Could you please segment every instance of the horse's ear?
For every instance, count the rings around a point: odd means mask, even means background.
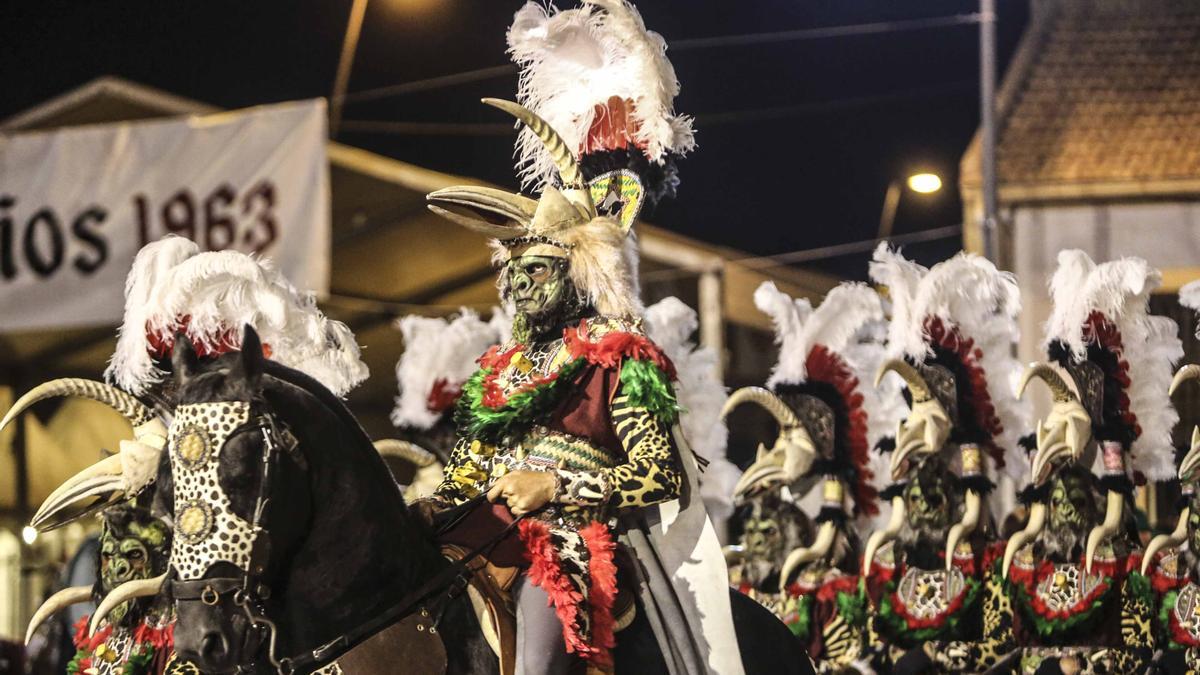
[[[263,364],[264,358],[261,340],[254,328],[247,324],[243,330],[241,351],[238,363],[245,379],[249,382],[257,382],[263,371]]]
[[[176,383],[181,385],[185,383],[195,375],[198,368],[198,359],[190,338],[183,332],[178,332],[175,337],[171,358],[173,371]]]

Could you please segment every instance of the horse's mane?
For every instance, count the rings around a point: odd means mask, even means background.
[[[263,364],[263,370],[264,374],[300,389],[313,397],[326,408],[335,414],[345,427],[353,433],[361,437],[361,441],[368,446],[372,445],[371,439],[358,421],[350,412],[343,401],[317,380],[300,371],[267,359]]]

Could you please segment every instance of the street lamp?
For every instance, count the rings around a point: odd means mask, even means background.
[[[31,546],[35,543],[38,537],[38,531],[31,526],[27,525],[22,528],[21,535],[22,539],[26,545]]]
[[[891,235],[902,192],[902,187],[900,181],[894,180],[889,185],[883,202],[877,239],[882,240],[887,238]],[[910,175],[905,182],[912,191],[922,194],[931,194],[940,190],[942,186],[942,181],[938,174],[923,172]]]

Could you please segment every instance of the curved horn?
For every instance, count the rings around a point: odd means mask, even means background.
[[[1187,381],[1193,379],[1200,379],[1200,365],[1194,364],[1189,364],[1180,368],[1175,374],[1169,389],[1169,395],[1173,396],[1181,385]]]
[[[1043,362],[1030,364],[1023,375],[1018,387],[1017,398],[1022,398],[1029,383],[1035,378],[1043,380],[1051,390],[1054,402],[1065,402],[1075,400],[1074,394],[1058,372],[1050,364]]]
[[[1187,541],[1187,524],[1190,514],[1190,506],[1185,506],[1180,513],[1177,525],[1171,533],[1166,533],[1155,536],[1148,544],[1143,555],[1141,566],[1141,574],[1146,575],[1155,555],[1162,550],[1179,546]]]
[[[949,529],[945,551],[947,573],[952,569],[954,553],[960,541],[974,532],[978,525],[981,511],[981,498],[978,492],[968,489],[965,495],[965,505],[963,518]]]
[[[754,386],[749,386],[737,390],[729,396],[721,412],[721,418],[724,419],[735,408],[743,403],[748,402],[756,403],[772,415],[782,429],[800,426],[800,420],[796,415],[776,394],[765,388]]]
[[[61,378],[44,383],[29,391],[18,400],[0,421],[0,430],[7,426],[17,416],[36,403],[50,398],[66,396],[77,396],[106,404],[128,419],[135,428],[155,417],[153,411],[133,396],[113,386],[100,382],[78,378]]]
[[[906,515],[905,503],[902,496],[897,495],[892,498],[892,510],[887,524],[883,530],[878,530],[872,533],[864,550],[864,555],[862,563],[862,573],[864,577],[869,574],[870,568],[878,549],[888,542],[896,539],[903,525]]]
[[[165,573],[157,577],[126,582],[115,588],[105,596],[91,618],[89,626],[89,637],[95,634],[101,622],[117,607],[123,603],[137,598],[158,595],[168,575]]]
[[[781,569],[779,587],[781,592],[786,589],[788,580],[799,566],[805,563],[823,558],[832,547],[836,533],[836,526],[833,521],[829,520],[822,524],[811,547],[803,548],[798,548],[789,553]]]
[[[916,368],[903,359],[893,358],[882,364],[877,372],[875,379],[875,385],[877,389],[887,372],[895,372],[903,379],[911,392],[914,403],[930,400],[933,394],[924,378]]]
[[[36,630],[52,615],[72,605],[90,601],[92,596],[92,585],[69,587],[58,591],[49,598],[37,609],[28,625],[25,637],[25,645],[29,644]]]
[[[1034,540],[1045,527],[1046,517],[1046,505],[1041,502],[1034,502],[1030,508],[1029,518],[1026,526],[1023,530],[1012,535],[1006,545],[1003,560],[1002,578],[1007,579],[1012,562],[1017,552],[1026,545]]]
[[[1106,513],[1104,521],[1089,532],[1086,550],[1086,571],[1091,574],[1096,551],[1101,544],[1114,536],[1118,531],[1124,512],[1124,496],[1113,489],[1107,492],[1106,503]]]
[[[568,188],[586,192],[583,176],[573,152],[559,134],[543,119],[523,106],[513,102],[494,98],[483,98],[482,102],[510,114],[529,128],[542,143],[550,154],[557,168],[564,185]]]
[[[381,456],[398,458],[411,463],[418,467],[425,467],[430,466],[437,461],[437,457],[431,452],[411,442],[394,439],[385,439],[374,442],[374,447]]]

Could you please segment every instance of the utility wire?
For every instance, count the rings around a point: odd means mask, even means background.
[[[971,79],[888,93],[791,105],[759,108],[694,115],[697,125],[706,128],[728,124],[780,119],[808,114],[829,112],[839,110],[917,98],[937,96],[976,86],[976,82]],[[507,136],[514,133],[514,127],[507,123],[404,122],[380,120],[343,120],[341,127],[344,131],[401,135],[476,136]]]
[[[982,20],[979,13],[965,14],[860,24],[686,39],[672,41],[669,46],[671,51],[682,51],[720,47],[755,45],[852,36],[923,30],[977,24]],[[403,83],[379,87],[346,94],[342,99],[342,103],[357,103],[502,77],[517,73],[516,65],[505,64]]]

